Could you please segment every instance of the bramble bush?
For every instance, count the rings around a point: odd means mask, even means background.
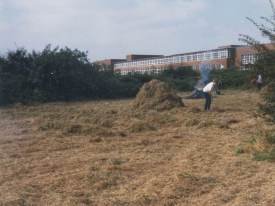
[[[262,93],[265,100],[265,103],[260,107],[263,112],[270,115],[275,122],[275,10],[274,3],[270,0],[270,3],[272,11],[272,17],[260,17],[265,22],[259,24],[251,18],[247,19],[254,24],[262,34],[265,37],[271,42],[271,47],[267,47],[266,45],[261,44],[255,39],[248,35],[241,35],[240,41],[241,40],[252,46],[257,50],[259,54],[256,63],[254,67],[254,74],[259,73],[263,76],[265,83],[266,87]]]

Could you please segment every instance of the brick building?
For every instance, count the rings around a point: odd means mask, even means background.
[[[255,64],[255,63],[257,59],[257,51],[253,48],[249,46],[242,46],[236,50],[235,62],[235,66],[244,69],[248,69],[251,65]],[[273,43],[269,43],[271,44],[264,44],[265,47],[271,50],[275,50],[275,44]]]
[[[190,52],[181,54],[177,54],[168,56],[160,55],[127,55],[126,59],[110,64],[114,71],[123,75],[130,73],[159,73],[164,70],[170,68],[175,68],[183,66],[190,66],[195,70],[199,70],[199,65],[203,63],[210,64],[216,69],[224,69],[237,67],[238,68],[245,69],[249,68],[250,65],[255,63],[257,56],[257,51],[253,48],[249,46],[239,45],[229,45],[227,46],[222,46],[215,49],[202,51]],[[275,49],[273,44],[266,44],[267,47]]]
[[[105,71],[108,70],[112,70],[114,69],[114,65],[118,63],[126,62],[126,59],[104,59],[106,60],[102,60],[94,62],[96,64],[101,66],[101,70]]]

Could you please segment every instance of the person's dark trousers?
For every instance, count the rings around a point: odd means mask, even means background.
[[[210,110],[212,98],[210,93],[204,93],[205,97],[205,111],[206,111]]]
[[[258,90],[261,90],[262,86],[262,83],[257,83],[257,86]]]

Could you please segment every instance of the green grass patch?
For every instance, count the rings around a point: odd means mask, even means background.
[[[254,160],[259,161],[267,161],[274,162],[275,160],[275,148],[270,151],[262,152],[258,152],[254,153],[253,158]]]

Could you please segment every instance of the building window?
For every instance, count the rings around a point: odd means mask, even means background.
[[[173,58],[173,62],[176,64],[179,64],[180,62],[180,56],[177,56]]]
[[[220,51],[219,54],[219,58],[221,59],[228,58],[229,57],[228,52],[228,50],[222,50],[224,51]]]
[[[241,56],[241,61],[242,65],[255,64],[255,63],[257,59],[257,55],[255,54],[246,54]]]
[[[188,55],[187,58],[187,62],[193,61],[192,60],[192,55]]]
[[[181,62],[185,62],[186,60],[185,56],[180,56],[180,60]]]
[[[213,52],[212,56],[213,54],[212,58],[213,56],[213,59],[219,59],[219,55],[218,52]]]
[[[197,61],[197,54],[193,54],[193,61]]]
[[[204,54],[204,59],[206,60],[210,60],[211,58],[211,53],[209,52],[205,53]]]
[[[198,61],[203,61],[203,54],[198,54],[197,57]]]

